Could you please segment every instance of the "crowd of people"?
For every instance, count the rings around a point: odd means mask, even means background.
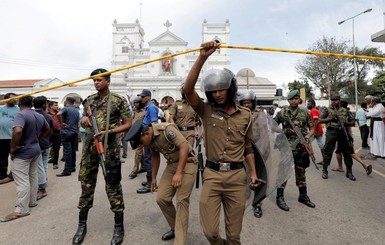
[[[200,54],[181,87],[181,99],[161,110],[157,101],[153,99],[151,89],[145,89],[131,100],[133,111],[125,98],[110,91],[110,73],[102,68],[92,71],[91,76],[97,93],[88,96],[83,102],[83,111],[80,116],[73,97],[66,97],[63,109],[59,109],[57,101],[49,101],[43,96],[34,97],[26,96],[19,99],[17,104],[14,93],[5,94],[6,104],[0,108],[0,146],[6,151],[1,151],[0,168],[0,185],[14,181],[16,188],[16,205],[13,212],[0,220],[6,222],[27,216],[40,200],[48,195],[48,163],[53,163],[53,169],[59,169],[59,148],[63,145],[64,167],[57,177],[69,176],[79,168],[79,178],[81,189],[78,206],[79,210],[78,226],[72,240],[72,244],[82,244],[87,234],[88,213],[92,207],[99,168],[103,173],[106,193],[114,216],[114,226],[111,244],[122,244],[124,237],[124,202],[122,186],[122,158],[127,158],[127,142],[134,151],[133,166],[128,178],[133,179],[145,171],[146,179],[137,190],[138,194],[157,192],[156,201],[170,228],[160,238],[165,241],[174,239],[174,244],[185,244],[188,234],[190,196],[200,170],[195,149],[198,137],[203,138],[206,159],[202,179],[202,188],[199,203],[200,222],[205,236],[211,244],[240,244],[243,216],[245,211],[247,188],[258,193],[265,182],[258,173],[257,149],[253,141],[259,134],[253,131],[253,125],[258,117],[264,113],[269,120],[275,120],[289,142],[294,161],[295,178],[299,193],[297,201],[311,208],[316,207],[308,195],[306,170],[310,165],[311,152],[305,147],[315,139],[324,159],[317,165],[322,165],[322,179],[329,179],[328,169],[335,151],[339,160],[335,171],[343,171],[342,155],[346,166],[346,177],[352,181],[356,180],[352,171],[353,159],[357,160],[363,167],[368,175],[372,173],[372,166],[367,164],[355,153],[351,128],[358,124],[362,142],[361,148],[368,148],[374,157],[385,157],[385,110],[378,97],[367,96],[354,116],[338,95],[332,95],[330,107],[318,109],[314,100],[309,98],[305,109],[298,90],[291,91],[287,96],[289,106],[282,109],[275,103],[268,113],[258,106],[254,91],[237,91],[237,82],[234,74],[229,69],[210,69],[202,74],[202,84],[206,97],[206,103],[198,94],[194,88],[205,62],[220,46],[215,42],[202,43]],[[276,205],[285,212],[290,210],[284,199],[286,181],[277,185]],[[224,211],[226,238],[221,238],[219,231],[219,218],[222,207]],[[82,142],[82,157],[77,167],[76,152],[79,137]],[[262,201],[254,204],[254,216],[262,218]],[[166,167],[159,179],[161,153],[166,160]],[[298,143],[298,131],[308,144]],[[12,161],[10,167],[8,163],[9,155]]]

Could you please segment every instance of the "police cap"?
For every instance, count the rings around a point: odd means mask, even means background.
[[[130,142],[132,149],[136,149],[140,144],[141,135],[143,127],[143,122],[141,119],[137,119],[139,120],[136,120],[127,133],[125,139],[125,141],[130,141]]]

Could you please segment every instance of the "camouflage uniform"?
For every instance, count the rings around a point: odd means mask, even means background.
[[[78,207],[81,210],[89,210],[93,205],[93,201],[97,178],[99,163],[99,159],[97,151],[93,142],[93,133],[91,127],[86,127],[86,139],[83,150],[82,155],[81,165],[79,173],[79,181],[81,181],[82,194],[81,194]],[[106,179],[106,192],[111,206],[111,210],[115,213],[123,213],[124,209],[124,205],[122,187],[120,183],[121,178],[120,167],[120,162],[119,155],[116,149],[119,149],[119,139],[113,134],[109,134],[106,152],[106,167],[117,165],[118,173],[113,180]],[[108,96],[102,97],[97,93],[87,97],[87,101],[83,116],[88,116],[86,115],[88,107],[89,107],[93,116],[95,116],[98,124],[99,131],[109,130],[105,128],[106,126]],[[129,110],[128,104],[125,98],[116,94],[110,93],[111,98],[109,129],[119,126],[120,120],[125,119],[131,116]]]
[[[343,154],[345,164],[348,169],[352,168],[353,163],[351,155],[354,153],[354,148],[350,147],[341,128],[337,122],[333,121],[325,125],[327,129],[326,133],[326,137],[324,151],[323,169],[326,170],[330,164],[337,141],[338,143],[338,147],[339,151]],[[342,123],[349,122],[354,120],[352,116],[346,108],[340,107],[336,111],[334,107],[330,106],[327,110],[325,110],[321,116],[321,120],[328,117],[333,117],[337,115],[340,119]]]
[[[174,123],[175,123],[182,134],[187,140],[192,148],[193,146],[194,148],[195,136],[195,127],[197,123],[198,119],[197,113],[194,110],[187,102],[184,98],[175,102],[175,104],[169,108],[170,115],[174,115]]]
[[[297,126],[301,129],[302,134],[305,136],[309,129],[313,127],[313,124],[309,115],[309,114],[298,107],[294,112],[288,109],[281,110],[275,118],[277,124],[282,124],[283,129],[286,136],[289,142],[289,144],[293,144],[297,137],[290,124],[288,120],[292,120],[293,124]],[[309,167],[310,162],[308,153],[302,144],[298,143],[295,149],[292,151],[294,159],[295,169],[296,185],[299,187],[306,187],[306,168]],[[286,182],[280,187],[283,188],[286,186]]]

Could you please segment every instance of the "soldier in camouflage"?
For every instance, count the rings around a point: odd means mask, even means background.
[[[292,124],[300,129],[305,138],[308,139],[314,134],[314,128],[309,113],[299,108],[299,102],[300,96],[298,90],[292,90],[287,97],[289,103],[289,107],[279,112],[275,118],[274,118],[278,125],[281,124],[284,132],[290,144],[293,144],[297,140],[297,136],[294,131]],[[306,177],[306,168],[309,167],[310,162],[308,153],[302,144],[298,143],[294,150],[292,151],[294,159],[296,184],[299,189],[299,196],[298,201],[311,208],[315,208],[315,204],[310,199],[307,194]],[[286,185],[285,181],[277,190],[276,202],[279,208],[285,211],[289,211],[289,208],[285,202],[284,197],[284,189]]]
[[[104,145],[106,158],[106,163],[105,165],[107,174],[105,178],[106,185],[105,189],[111,206],[111,210],[115,213],[115,226],[113,236],[111,242],[112,245],[121,244],[123,240],[124,234],[123,217],[124,219],[124,205],[122,187],[120,183],[121,177],[121,169],[119,153],[116,149],[119,149],[119,138],[115,135],[126,131],[131,127],[132,121],[127,102],[125,98],[109,91],[110,78],[110,74],[102,76],[93,77],[94,85],[98,93],[88,96],[84,104],[84,112],[81,121],[82,127],[86,129],[86,139],[83,150],[82,155],[81,165],[79,173],[79,179],[82,191],[79,202],[78,208],[80,209],[79,216],[79,224],[78,229],[73,238],[73,244],[82,244],[87,231],[87,225],[86,223],[89,209],[92,207],[98,172],[99,160],[98,154],[95,146],[93,143],[96,136],[100,135],[104,138],[107,138],[107,145]],[[95,116],[99,130],[99,135],[93,135],[89,116]],[[90,75],[94,76],[108,71],[104,69],[96,69]],[[109,117],[109,122],[106,121]]]
[[[327,127],[326,135],[323,164],[323,169],[322,178],[327,180],[328,176],[328,167],[330,164],[337,141],[338,143],[338,147],[342,152],[344,159],[346,167],[346,177],[353,181],[357,180],[352,173],[352,168],[353,162],[351,154],[354,154],[354,149],[350,146],[347,138],[341,126],[338,122],[338,117],[342,123],[347,127],[354,126],[355,124],[354,118],[350,115],[346,108],[340,106],[340,96],[336,95],[331,97],[331,105],[327,110],[322,113],[321,118],[317,123],[326,123],[326,129]]]

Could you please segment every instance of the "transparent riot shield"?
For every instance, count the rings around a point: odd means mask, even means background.
[[[282,130],[273,119],[262,111],[260,111],[256,117],[252,125],[253,135],[253,145],[255,148],[255,166],[257,171],[258,179],[260,179],[262,184],[261,187],[253,191],[248,188],[246,196],[247,203],[246,204],[247,209],[259,203],[279,186],[289,179],[293,172],[294,164],[292,152],[287,139]]]

